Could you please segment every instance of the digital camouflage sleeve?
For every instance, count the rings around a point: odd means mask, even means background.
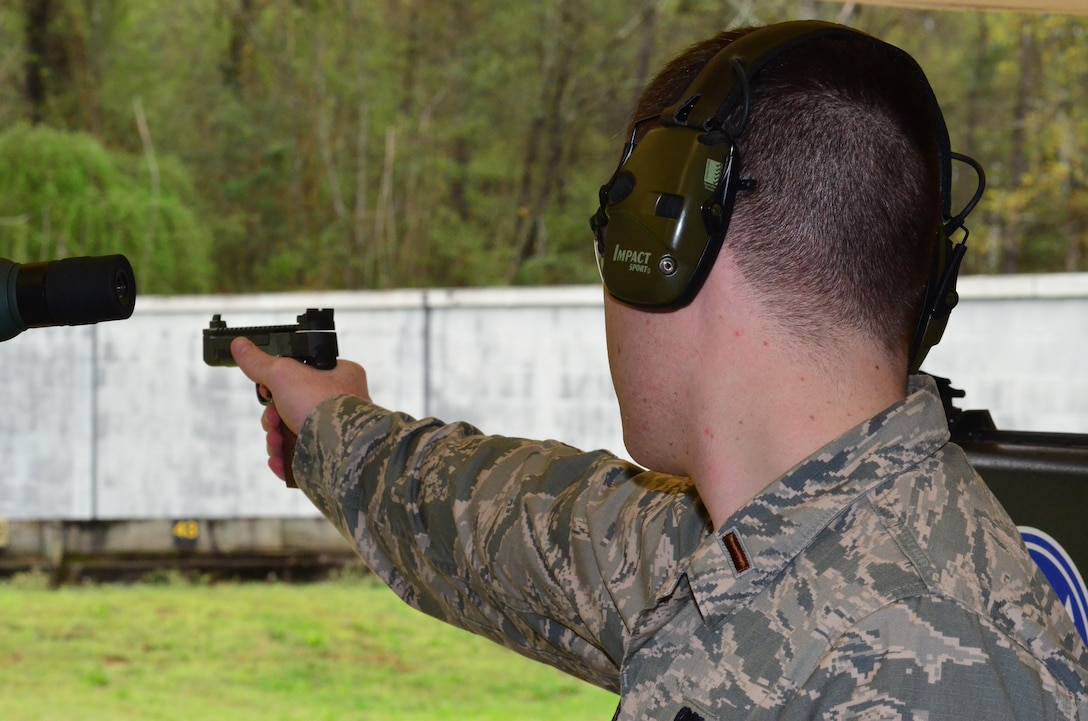
[[[413,420],[347,396],[321,405],[301,430],[294,468],[300,486],[392,588],[415,607],[621,694],[617,720],[697,721],[736,719],[973,719],[1088,719],[1088,652],[1060,603],[1024,549],[1014,525],[948,437],[942,406],[931,382],[915,378],[911,396],[812,455],[734,514],[720,529],[711,529],[689,480],[649,473],[602,452],[584,453],[560,444],[484,436],[468,425]]]
[[[619,692],[619,667],[632,623],[682,558],[697,547],[710,528],[689,480],[648,473],[605,452],[584,453],[559,443],[486,436],[467,424],[445,425],[433,420],[417,421],[346,396],[326,403],[304,428],[294,457],[298,483],[319,509],[359,551],[366,563],[405,601],[428,614],[484,636],[604,688]]]

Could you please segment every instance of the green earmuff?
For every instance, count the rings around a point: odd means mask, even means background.
[[[743,35],[718,52],[672,105],[656,117],[636,121],[616,172],[600,190],[598,211],[590,219],[600,273],[607,293],[619,301],[641,309],[665,311],[685,306],[697,296],[725,241],[737,193],[755,188],[760,179],[742,178],[743,164],[735,142],[747,125],[751,99],[749,86],[768,63],[800,44],[830,35],[873,44],[915,68],[921,83],[932,103],[940,173],[942,216],[933,266],[911,348],[910,370],[916,370],[928,351],[939,340],[956,299],[955,284],[967,237],[954,247],[949,239],[980,199],[985,183],[981,167],[972,159],[950,152],[947,130],[936,99],[920,66],[902,50],[848,27],[819,21],[795,21],[768,26]],[[979,186],[972,200],[954,217],[951,212],[951,162],[953,158],[970,164],[979,175]]]

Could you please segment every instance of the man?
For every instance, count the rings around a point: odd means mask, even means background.
[[[621,694],[618,719],[1076,719],[1088,705],[1088,651],[1020,542],[1014,526],[949,439],[942,405],[930,381],[908,377],[941,324],[956,263],[945,235],[963,221],[948,211],[948,138],[927,81],[908,56],[861,33],[813,22],[722,34],[680,55],[649,85],[633,118],[627,148],[592,221],[604,284],[608,350],[628,451],[647,471],[602,452],[584,453],[562,445],[482,435],[469,425],[413,420],[370,403],[363,369],[347,361],[328,373],[267,356],[241,340],[233,348],[239,366],[276,398],[263,417],[273,472],[284,474],[282,422],[300,435],[293,467],[299,486],[406,602]]]

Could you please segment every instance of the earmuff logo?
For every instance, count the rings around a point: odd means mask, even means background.
[[[1069,555],[1056,540],[1044,532],[1028,526],[1017,527],[1032,558],[1039,566],[1061,600],[1083,639],[1088,640],[1088,590],[1078,569]]]
[[[648,251],[636,251],[622,248],[618,246],[614,250],[612,260],[619,263],[628,263],[627,270],[631,272],[650,273],[651,271],[649,264],[652,253]]]

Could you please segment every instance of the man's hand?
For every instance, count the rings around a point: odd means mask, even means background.
[[[320,403],[340,395],[349,394],[370,400],[365,370],[359,365],[349,361],[339,360],[333,370],[318,370],[288,358],[280,358],[265,353],[245,337],[238,337],[231,344],[232,357],[245,375],[269,393],[273,403],[267,406],[262,418],[262,426],[265,430],[270,469],[280,478],[286,480],[287,474],[284,451],[284,426],[295,436],[307,418]]]

